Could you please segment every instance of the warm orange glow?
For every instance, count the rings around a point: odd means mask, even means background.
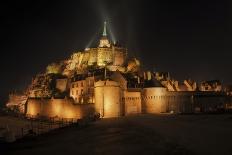
[[[38,110],[36,106],[34,105],[36,104],[28,104],[28,109],[27,114],[32,115],[34,116],[38,114],[37,110],[38,112]]]
[[[54,115],[56,116],[60,116],[62,112],[62,105],[60,104],[55,104],[53,108],[54,110]]]
[[[27,114],[28,115],[33,115],[35,116],[39,114],[41,116],[55,117],[64,118],[69,118],[69,119],[73,118],[78,119],[83,117],[93,112],[94,111],[91,111],[92,104],[73,104],[73,100],[59,99],[38,100],[33,99],[29,99],[28,103]]]

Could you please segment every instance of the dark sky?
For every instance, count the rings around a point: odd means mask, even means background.
[[[138,1],[134,0],[129,1],[125,0],[105,0],[61,1],[38,1],[34,0],[29,2],[25,1],[20,1],[0,2],[1,27],[0,31],[1,43],[1,56],[0,67],[1,71],[0,90],[0,98],[2,103],[10,90],[18,90],[24,88],[35,74],[39,72],[43,72],[47,64],[67,58],[75,50],[81,50],[85,48],[90,41],[100,35],[104,20],[107,20],[115,37],[129,49],[129,55],[138,57],[142,61],[144,68],[159,71],[169,71],[175,79],[180,80],[191,78],[198,81],[205,80],[217,79],[221,80],[225,83],[232,83],[231,40],[232,21],[231,6],[230,1],[216,0],[175,1],[171,0],[150,1],[142,0]]]

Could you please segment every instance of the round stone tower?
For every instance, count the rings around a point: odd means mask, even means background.
[[[104,81],[99,81],[95,83],[94,91],[95,93],[95,111],[100,114],[100,117],[105,117],[103,118],[112,117],[118,117],[122,116],[122,95],[122,91],[120,87],[119,83],[118,83],[114,81],[106,80]]]

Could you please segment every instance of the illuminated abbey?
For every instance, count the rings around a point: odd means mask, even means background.
[[[112,44],[109,40],[107,36],[106,26],[106,22],[104,22],[104,28],[102,36],[99,42],[99,43],[98,47],[94,48],[86,48],[85,51],[81,52],[75,52],[68,61],[66,67],[63,71],[63,74],[69,76],[73,74],[74,72],[78,74],[84,74],[88,72],[88,68],[99,68],[104,67],[106,66],[108,70],[113,71],[120,70],[121,72],[125,72],[126,70],[125,63],[127,56],[127,49],[122,47],[119,47],[116,43]]]
[[[23,95],[11,94],[8,102],[7,107],[18,111],[30,117],[38,117],[43,116],[47,117],[70,118],[80,118],[94,114],[98,114],[102,117],[118,117],[132,114],[149,113],[185,113],[206,112],[225,108],[227,105],[227,94],[222,89],[221,83],[217,80],[213,81],[205,81],[199,84],[192,80],[186,80],[181,83],[171,78],[169,73],[159,72],[143,71],[140,67],[140,63],[138,59],[134,58],[128,58],[127,49],[111,42],[108,38],[107,33],[107,24],[105,21],[103,31],[98,47],[92,48],[87,48],[83,51],[73,53],[70,58],[57,63],[53,63],[47,66],[45,73],[36,75]]]

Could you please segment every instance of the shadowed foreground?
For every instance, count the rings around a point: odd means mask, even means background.
[[[119,118],[105,119],[95,122],[85,127],[70,127],[58,130],[30,139],[22,140],[5,147],[5,151],[10,154],[68,154],[137,154],[232,154],[232,115],[140,115],[138,116],[132,116]]]

